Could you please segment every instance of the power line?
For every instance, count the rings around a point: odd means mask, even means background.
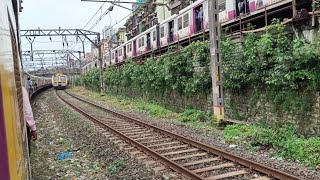
[[[104,2],[96,12],[90,19],[82,29],[85,29],[87,26],[98,13],[101,9],[102,11],[102,8],[106,2]]]
[[[114,9],[114,3],[117,3],[117,1],[119,2],[120,0],[114,0],[112,3],[111,7],[110,5],[109,8],[105,11],[103,12],[105,13],[102,13],[96,22],[91,26],[89,30],[91,31],[93,29],[100,23],[102,19]],[[99,12],[100,9],[101,9],[102,12],[102,9],[100,8],[99,8],[95,15]],[[75,44],[72,49],[76,47],[78,45],[76,44]],[[89,45],[87,44],[91,42],[88,42],[84,45]],[[104,1],[103,5],[105,3]],[[94,17],[90,18],[93,19],[93,18]]]
[[[98,9],[90,19],[84,26],[82,29],[85,29],[88,25],[98,13],[101,9],[102,11],[102,9],[106,2],[104,2],[100,7],[99,9],[98,7]],[[73,42],[76,37],[72,39],[71,42]],[[77,44],[77,41],[74,43]],[[74,48],[76,45],[73,46],[73,47]]]
[[[109,7],[99,18],[92,26],[89,30],[92,30],[105,16],[114,9],[114,2],[115,4],[117,0],[115,0],[114,0],[111,6],[109,6]],[[121,0],[118,0],[119,1]]]

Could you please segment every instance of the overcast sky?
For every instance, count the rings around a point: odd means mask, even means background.
[[[20,14],[20,29],[35,29],[39,28],[44,29],[53,28],[57,29],[59,28],[82,29],[100,7],[104,3],[96,2],[84,2],[80,0],[23,0],[23,10]],[[116,6],[112,12],[104,17],[100,22],[92,31],[100,32],[101,33],[104,26],[109,25],[113,25],[119,22],[115,27],[117,28],[122,27],[125,22],[126,21],[118,22],[130,13],[130,11]],[[34,50],[48,50],[55,49],[59,50],[63,49],[62,41],[61,37],[52,38],[52,42],[48,37],[36,37],[34,44]],[[110,5],[110,3],[106,3],[103,7],[90,23],[85,29],[89,29],[107,9]],[[72,37],[68,37],[69,45],[69,49],[76,50],[82,50],[81,42],[77,46],[73,45],[76,39]],[[30,46],[28,42],[25,38],[22,38],[22,50],[26,51],[30,50]],[[86,52],[90,51],[90,44],[88,43],[86,47]],[[132,4],[120,4],[122,5],[131,8]],[[125,0],[128,1],[135,1],[133,0]]]

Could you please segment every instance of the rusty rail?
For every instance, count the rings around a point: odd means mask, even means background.
[[[278,179],[289,180],[298,180],[303,179],[279,170],[270,167],[241,157],[211,146],[186,138],[174,133],[170,132],[166,130],[144,122],[135,118],[130,117],[126,115],[121,114],[117,112],[106,108],[84,99],[84,98],[75,95],[65,91],[66,94],[83,102],[91,105],[102,110],[115,116],[138,124],[145,127],[150,128],[158,132],[179,140],[185,143],[190,144],[198,148],[208,152],[222,157],[228,160],[235,162],[239,164],[267,175]],[[203,178],[191,172],[185,168],[180,166],[174,162],[166,158],[137,142],[133,140],[130,140],[132,145],[137,145],[137,147],[141,147],[141,150],[151,154],[157,159],[158,159],[173,169],[184,174],[185,175],[193,179],[203,179]],[[91,119],[95,119],[98,123],[99,121],[92,117],[86,114],[81,110],[75,107],[63,99],[59,96],[62,100],[68,104],[76,109],[87,117]],[[123,134],[104,124],[100,122],[102,125],[107,127],[115,133],[122,137],[122,138],[127,139],[127,137]]]
[[[124,134],[111,127],[94,117],[90,115],[89,115],[82,110],[73,105],[69,102],[61,97],[58,93],[56,93],[59,98],[71,107],[86,117],[103,127],[108,129],[112,132],[120,137],[120,138],[136,147],[142,151],[150,155],[154,158],[157,159],[174,170],[181,173],[185,176],[192,179],[199,180],[203,180],[205,179],[174,162],[156,152],[136,141],[128,137]]]

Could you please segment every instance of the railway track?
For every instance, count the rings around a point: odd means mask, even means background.
[[[60,92],[56,94],[60,99],[77,111],[129,144],[142,151],[146,154],[145,158],[150,157],[164,165],[190,179],[212,180],[221,179],[252,179],[256,180],[279,179],[302,179],[289,174],[229,153],[225,151],[200,143],[165,130],[146,123],[134,118],[124,115],[82,98],[64,91],[64,93]]]

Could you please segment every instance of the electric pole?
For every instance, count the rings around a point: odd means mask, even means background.
[[[218,121],[220,121],[224,119],[224,106],[223,91],[222,72],[221,65],[220,44],[220,28],[218,3],[217,0],[208,0],[209,6],[208,10],[209,18],[210,39],[210,43],[211,65],[212,87],[212,92],[213,110],[214,114]]]
[[[100,79],[100,91],[101,95],[103,95],[105,91],[104,85],[103,74],[103,66],[102,68],[103,63],[102,50],[103,44],[101,40],[100,39],[100,33],[98,33],[97,36],[98,44],[97,49],[98,47],[98,57],[99,63]]]

